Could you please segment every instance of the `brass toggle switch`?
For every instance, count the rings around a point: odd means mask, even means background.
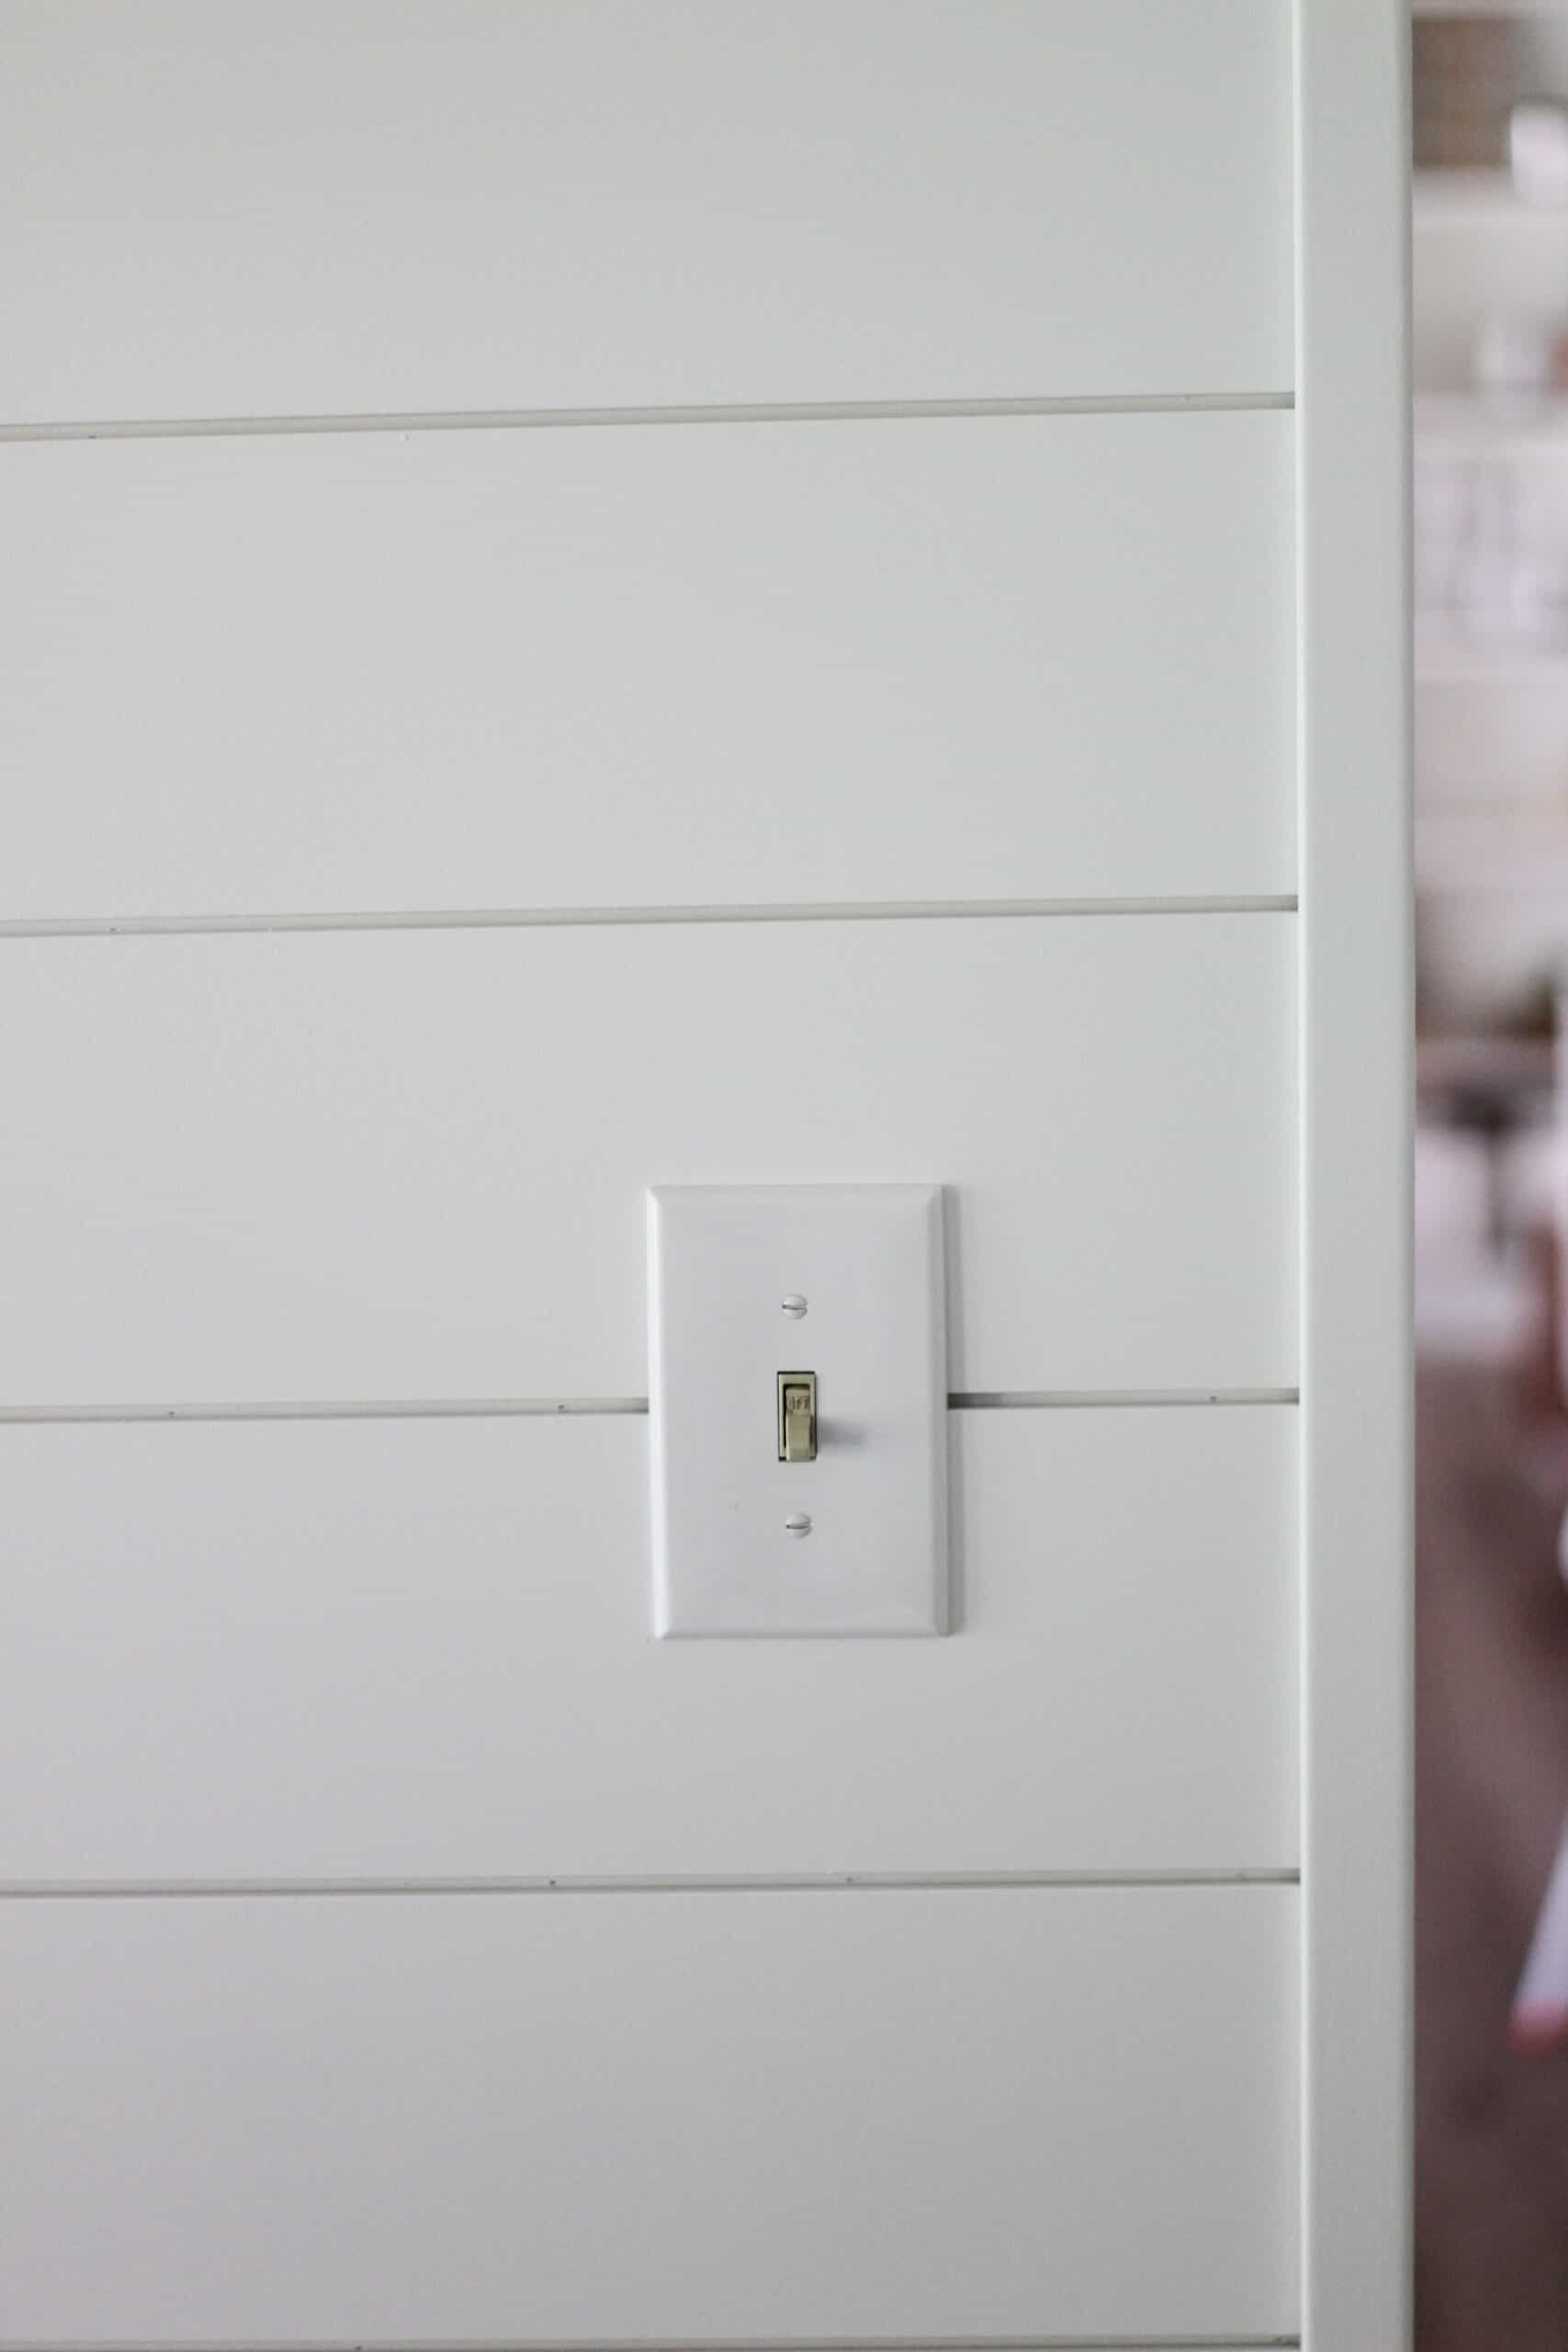
[[[782,1462],[795,1464],[813,1462],[818,1455],[818,1423],[817,1374],[807,1371],[788,1371],[777,1374],[777,1458]]]

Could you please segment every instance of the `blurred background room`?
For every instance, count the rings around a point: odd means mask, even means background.
[[[1417,2],[1414,24],[1414,258],[1418,1463],[1417,1783],[1417,2343],[1421,2352],[1568,2352],[1568,2052],[1512,2047],[1509,2013],[1568,1808],[1568,1607],[1560,1536],[1568,1505],[1568,1287],[1561,1278],[1567,1130],[1559,1043],[1568,963],[1568,4],[1524,12]]]

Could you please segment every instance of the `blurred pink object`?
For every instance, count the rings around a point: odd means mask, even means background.
[[[1558,2049],[1568,2038],[1568,1829],[1565,1826],[1525,1967],[1515,1997],[1508,2035],[1516,2050],[1544,2053]]]

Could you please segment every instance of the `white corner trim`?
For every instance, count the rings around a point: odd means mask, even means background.
[[[1307,2352],[1399,2352],[1410,2338],[1412,1668],[1411,1067],[1413,1051],[1408,698],[1408,0],[1296,0],[1303,1338],[1303,2340]]]

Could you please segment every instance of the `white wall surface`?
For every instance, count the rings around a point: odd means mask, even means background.
[[[627,426],[612,429],[54,443],[13,450],[6,514],[19,557],[0,580],[0,625],[29,690],[0,709],[0,762],[31,779],[38,805],[26,852],[0,876],[0,916],[219,913],[1288,892],[1293,888],[1291,416],[1201,413]]]
[[[1299,2291],[1298,1160],[1292,7],[1278,0],[0,0],[0,139],[20,187],[0,230],[5,772],[15,786],[0,877],[0,2334],[12,2345],[1169,2344],[1295,2342]],[[955,1630],[945,1641],[656,1645],[649,1637],[642,1193],[649,1183],[850,1181],[948,1186]]]
[[[636,1414],[14,1428],[4,1430],[8,1518],[17,1549],[0,1649],[0,1830],[10,1872],[28,1879],[503,1875],[1076,1870],[1237,1870],[1296,1860],[1293,1435],[1290,1410],[1263,1407],[954,1412],[962,1634],[940,1643],[767,1641],[727,1647],[649,1642],[645,1419]]]
[[[11,1017],[0,1035],[0,1088],[17,1107],[0,1269],[15,1314],[0,1334],[0,1392],[20,1401],[81,1406],[228,1400],[618,1396],[647,1390],[641,1193],[648,1182],[901,1181],[933,1164],[953,1189],[951,1385],[965,1389],[1281,1386],[1294,1377],[1292,975],[1289,922],[1255,913],[625,925],[9,941],[6,959]]]
[[[24,193],[0,258],[10,294],[0,413],[25,420],[915,399],[1288,390],[1291,349],[1289,17],[1278,0],[986,0],[983,17],[943,0],[8,0],[0,144]]]
[[[11,2134],[1,2180],[12,2332],[210,2343],[233,2330],[272,2340],[493,2340],[517,2312],[534,2339],[749,2336],[762,2308],[774,2338],[1032,2335],[1043,2308],[1075,2335],[1201,2330],[1216,2302],[1276,2337],[1294,2310],[1292,1902],[1281,1889],[740,1893],[497,1897],[355,1896],[17,1909],[0,1971],[6,2007],[33,2029],[6,2051],[6,2111],[48,2117],[48,2132]]]

